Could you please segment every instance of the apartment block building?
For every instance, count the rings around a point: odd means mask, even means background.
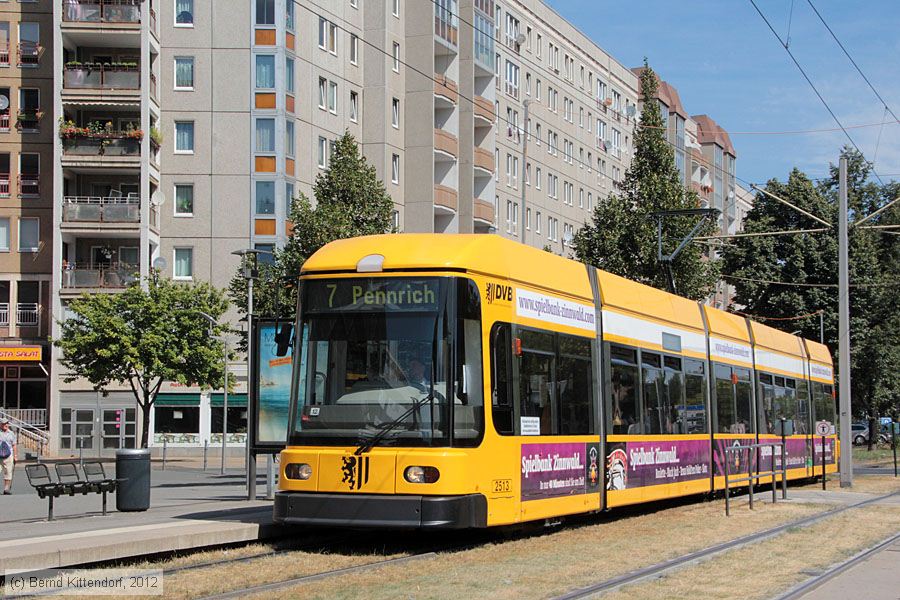
[[[155,267],[177,281],[207,281],[225,288],[239,265],[235,251],[251,248],[266,252],[283,244],[291,232],[290,201],[301,193],[311,196],[317,175],[328,167],[335,140],[349,130],[394,200],[394,225],[402,232],[495,233],[566,255],[573,233],[590,218],[594,206],[616,190],[630,162],[638,107],[638,77],[540,0],[41,0],[0,3],[0,200],[0,351],[3,409],[49,429],[52,451],[102,453],[136,444],[139,419],[130,389],[113,389],[98,394],[87,381],[64,382],[58,352],[47,343],[69,315],[68,303],[83,293],[117,293]],[[228,431],[223,433],[224,401],[217,392],[165,383],[151,420],[151,443],[197,449],[205,443],[242,445],[246,423],[246,372],[241,361],[231,367],[239,386],[229,397]],[[684,180],[692,183],[694,156],[700,166],[722,160],[720,171],[708,170],[712,203],[717,174],[733,185],[734,151],[711,119],[691,118],[670,99],[666,104],[683,120]],[[677,118],[672,120],[672,143],[681,140]]]
[[[52,246],[53,216],[52,177],[54,128],[53,113],[53,21],[48,2],[2,2],[0,6],[0,407],[8,418],[42,427],[46,424],[52,367],[48,338],[51,328],[52,271],[54,267]]]

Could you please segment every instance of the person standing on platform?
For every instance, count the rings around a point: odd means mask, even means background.
[[[18,459],[18,451],[17,436],[10,428],[9,421],[3,418],[0,422],[0,470],[2,473],[4,486],[3,495],[10,495],[13,475],[14,464]]]

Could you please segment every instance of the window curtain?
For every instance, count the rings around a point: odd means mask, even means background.
[[[193,61],[188,59],[176,59],[176,87],[193,87]]]
[[[256,134],[257,138],[256,149],[257,152],[275,152],[275,126],[274,119],[258,119],[256,123]]]
[[[175,249],[175,277],[188,277],[192,276],[192,251],[189,249]]]
[[[193,123],[178,123],[176,126],[176,150],[187,151],[192,151],[194,147],[194,134]]]
[[[176,23],[181,24],[193,24],[193,0],[175,0]]]
[[[7,250],[9,249],[10,233],[9,229],[10,225],[10,222],[8,218],[2,218],[0,221],[0,249]]]
[[[274,56],[256,56],[256,87],[263,89],[270,89],[275,87]]]
[[[193,186],[180,185],[176,187],[176,213],[181,214],[189,214],[193,212]]]

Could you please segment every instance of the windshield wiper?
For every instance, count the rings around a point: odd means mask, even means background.
[[[360,455],[368,451],[387,436],[387,434],[394,430],[399,424],[425,404],[433,400],[433,392],[428,395],[417,400],[413,397],[410,398],[414,401],[411,407],[402,414],[393,420],[381,426],[379,431],[373,436],[356,448],[354,455]]]

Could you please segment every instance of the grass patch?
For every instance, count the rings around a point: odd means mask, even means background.
[[[889,445],[883,446],[877,446],[871,451],[867,450],[867,446],[854,446],[852,452],[854,464],[870,466],[874,464],[893,464],[893,451]],[[900,452],[900,447],[897,451]]]
[[[863,508],[839,515],[809,526],[790,530],[778,537],[728,552],[696,565],[672,572],[660,578],[623,588],[603,597],[612,600],[668,599],[719,598],[734,598],[738,589],[741,597],[749,600],[768,598],[809,578],[803,570],[824,569],[878,543],[900,529],[900,507],[878,505]],[[859,527],[860,523],[879,523],[878,527]]]
[[[900,478],[894,478],[892,471],[891,474],[875,475],[854,475],[852,487],[846,488],[840,487],[840,474],[829,474],[827,484],[827,491],[879,494],[883,494],[900,491]],[[821,482],[814,482],[800,486],[789,486],[788,496],[789,498],[791,489],[806,490],[821,490]]]
[[[821,505],[780,503],[775,505],[759,502],[754,511],[737,503],[730,518],[725,517],[723,500],[656,510],[650,505],[643,514],[616,517],[615,511],[599,523],[566,528],[551,533],[508,541],[494,541],[469,550],[443,553],[432,559],[424,559],[412,567],[408,565],[389,566],[372,571],[302,585],[273,594],[266,594],[266,598],[364,598],[373,600],[398,598],[441,599],[449,597],[507,599],[547,597],[652,564],[824,510]]]

